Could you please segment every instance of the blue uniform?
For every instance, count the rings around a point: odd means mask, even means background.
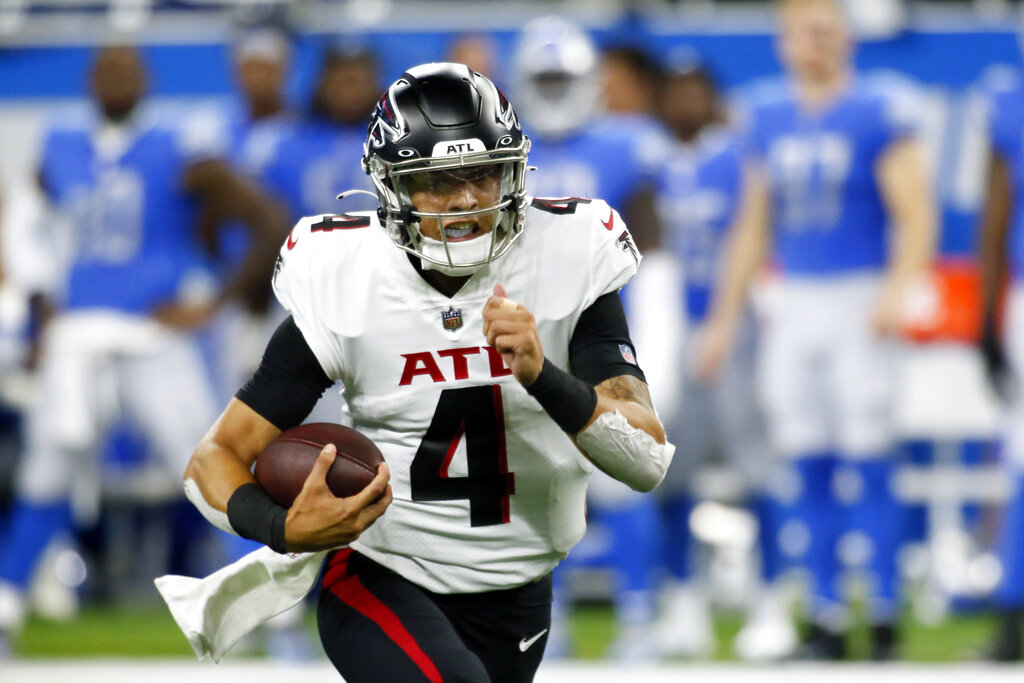
[[[266,183],[287,205],[293,220],[305,216],[377,209],[377,199],[363,195],[355,195],[340,203],[335,197],[340,193],[354,188],[375,192],[371,182],[361,168],[361,159],[366,135],[364,126],[340,126],[323,119],[313,119],[297,126],[292,133],[280,139],[272,160],[267,163],[264,178]]]
[[[882,152],[895,140],[910,135],[912,127],[895,96],[873,83],[858,79],[841,95],[818,111],[801,106],[791,85],[753,104],[747,140],[750,154],[763,163],[769,178],[776,263],[788,274],[814,276],[882,269],[887,261],[886,214],[875,178],[876,165]]]
[[[761,418],[750,379],[756,375],[755,352],[756,336],[748,319],[725,368],[712,387],[693,378],[691,364],[692,346],[684,355],[679,407],[665,424],[680,445],[677,453],[685,457],[674,459],[660,493],[666,538],[664,557],[670,577],[679,583],[689,580],[693,569],[690,556],[691,536],[688,523],[695,503],[691,491],[694,472],[717,454],[726,459],[742,483],[763,528],[766,524],[762,512],[766,507],[761,491],[766,465]],[[727,235],[736,218],[740,202],[743,177],[741,145],[732,132],[709,127],[692,144],[677,144],[664,166],[658,182],[658,206],[665,244],[681,262],[683,273],[683,300],[690,331],[702,326],[709,313]],[[778,565],[769,543],[763,545],[762,568],[767,578],[773,579]]]
[[[609,116],[561,139],[533,138],[529,162],[538,169],[527,174],[526,185],[528,194],[550,197],[565,197],[574,196],[603,199],[616,210],[623,210],[630,197],[647,183],[654,184],[659,165],[668,143],[661,128],[645,117]],[[528,121],[525,130],[529,134]]]
[[[737,212],[742,175],[741,159],[738,146],[725,132],[714,132],[703,136],[692,146],[678,146],[666,164],[658,182],[659,213],[667,246],[681,259],[685,280],[684,301],[689,322],[701,323],[708,312],[724,240]]]
[[[104,155],[96,144],[96,122],[89,117],[54,126],[46,136],[41,163],[41,177],[51,201],[71,219],[74,244],[66,288],[66,307],[71,308],[105,308],[141,314],[176,298],[183,278],[200,260],[194,233],[195,204],[184,192],[181,180],[184,169],[197,153],[188,147],[194,142],[181,129],[142,115],[120,150]]]
[[[179,481],[185,458],[216,415],[208,379],[193,339],[154,324],[146,315],[157,306],[179,300],[195,274],[205,273],[206,265],[195,238],[196,202],[185,193],[182,177],[188,165],[208,155],[220,153],[209,125],[178,124],[141,109],[129,122],[115,128],[88,114],[65,116],[46,134],[40,162],[41,181],[54,206],[69,222],[74,242],[61,303],[65,312],[49,322],[40,369],[38,396],[28,416],[25,453],[18,475],[18,497],[13,508],[10,532],[0,556],[0,583],[24,592],[37,561],[53,534],[71,526],[69,495],[82,469],[98,466],[92,455],[118,418],[131,420]],[[116,396],[100,390],[110,380],[119,388]]]
[[[236,170],[261,185],[265,183],[267,170],[280,153],[282,140],[294,133],[295,125],[293,117],[287,114],[281,114],[261,120],[254,120],[239,107],[234,107],[225,114],[224,129],[228,159]],[[249,228],[236,221],[231,221],[218,235],[220,261],[223,267],[234,268],[245,258],[250,242]]]
[[[900,541],[901,509],[891,494],[892,443],[888,348],[871,329],[870,314],[888,258],[888,219],[877,178],[879,160],[894,143],[913,134],[913,109],[902,95],[882,80],[858,77],[829,102],[814,108],[800,102],[794,85],[788,83],[752,103],[747,134],[747,152],[764,168],[769,186],[770,219],[775,262],[784,275],[778,301],[762,343],[760,381],[776,450],[790,458],[800,482],[799,496],[780,511],[775,529],[797,524],[808,532],[808,542],[801,552],[780,543],[780,550],[805,565],[812,575],[811,617],[826,628],[838,629],[837,615],[843,608],[838,554],[839,540],[855,530],[872,543],[865,569],[872,574],[874,591],[868,600],[871,620],[889,624],[896,616],[897,575],[895,557]],[[857,481],[857,490],[844,492],[841,501],[831,481]]]

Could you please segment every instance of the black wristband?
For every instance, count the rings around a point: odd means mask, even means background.
[[[592,416],[598,401],[594,387],[567,373],[545,358],[540,373],[534,382],[526,388],[527,392],[537,400],[548,414],[561,429],[570,434],[575,434],[582,430]]]
[[[274,502],[258,483],[247,483],[237,488],[231,496],[227,505],[228,520],[232,528],[242,537],[262,543],[279,553],[286,553],[285,532],[285,524],[287,509]]]

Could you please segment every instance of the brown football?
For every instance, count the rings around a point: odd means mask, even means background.
[[[362,490],[376,476],[378,465],[385,460],[375,444],[356,430],[338,424],[326,423],[309,423],[287,430],[267,445],[257,458],[254,473],[257,480],[272,499],[282,506],[289,507],[301,490],[319,454],[325,445],[332,442],[337,448],[337,457],[325,476],[328,487],[337,497],[348,497]]]

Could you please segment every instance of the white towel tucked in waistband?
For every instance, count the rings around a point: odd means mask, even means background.
[[[217,663],[245,635],[264,622],[300,602],[313,589],[322,562],[328,551],[294,554],[279,554],[264,546],[203,579],[172,575],[161,576],[154,581],[179,627],[186,636],[200,660],[209,655]]]

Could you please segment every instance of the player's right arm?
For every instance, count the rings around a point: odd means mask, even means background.
[[[697,377],[706,382],[713,381],[729,354],[746,305],[750,281],[764,261],[768,250],[770,202],[767,175],[760,165],[748,164],[744,171],[743,192],[736,220],[730,230],[712,309],[702,334],[696,362]]]
[[[323,449],[297,498],[287,510],[273,502],[256,482],[250,468],[267,444],[286,429],[300,424],[332,382],[325,374],[290,317],[276,331],[254,376],[237,394],[197,447],[185,471],[185,493],[209,521],[220,528],[263,543],[280,552],[297,552],[334,548],[353,541],[382,514],[391,501],[388,468],[382,463],[374,480],[364,490],[348,498],[336,498],[326,486],[326,474],[337,453],[332,444]]]
[[[229,218],[240,220],[249,229],[250,241],[245,257],[225,283],[217,298],[217,306],[233,298],[243,302],[249,310],[259,312],[266,311],[271,298],[268,286],[281,241],[291,223],[287,210],[256,184],[244,177],[226,162],[218,159],[204,159],[192,162],[184,169],[181,181],[185,189],[198,200],[207,212],[222,219]]]

